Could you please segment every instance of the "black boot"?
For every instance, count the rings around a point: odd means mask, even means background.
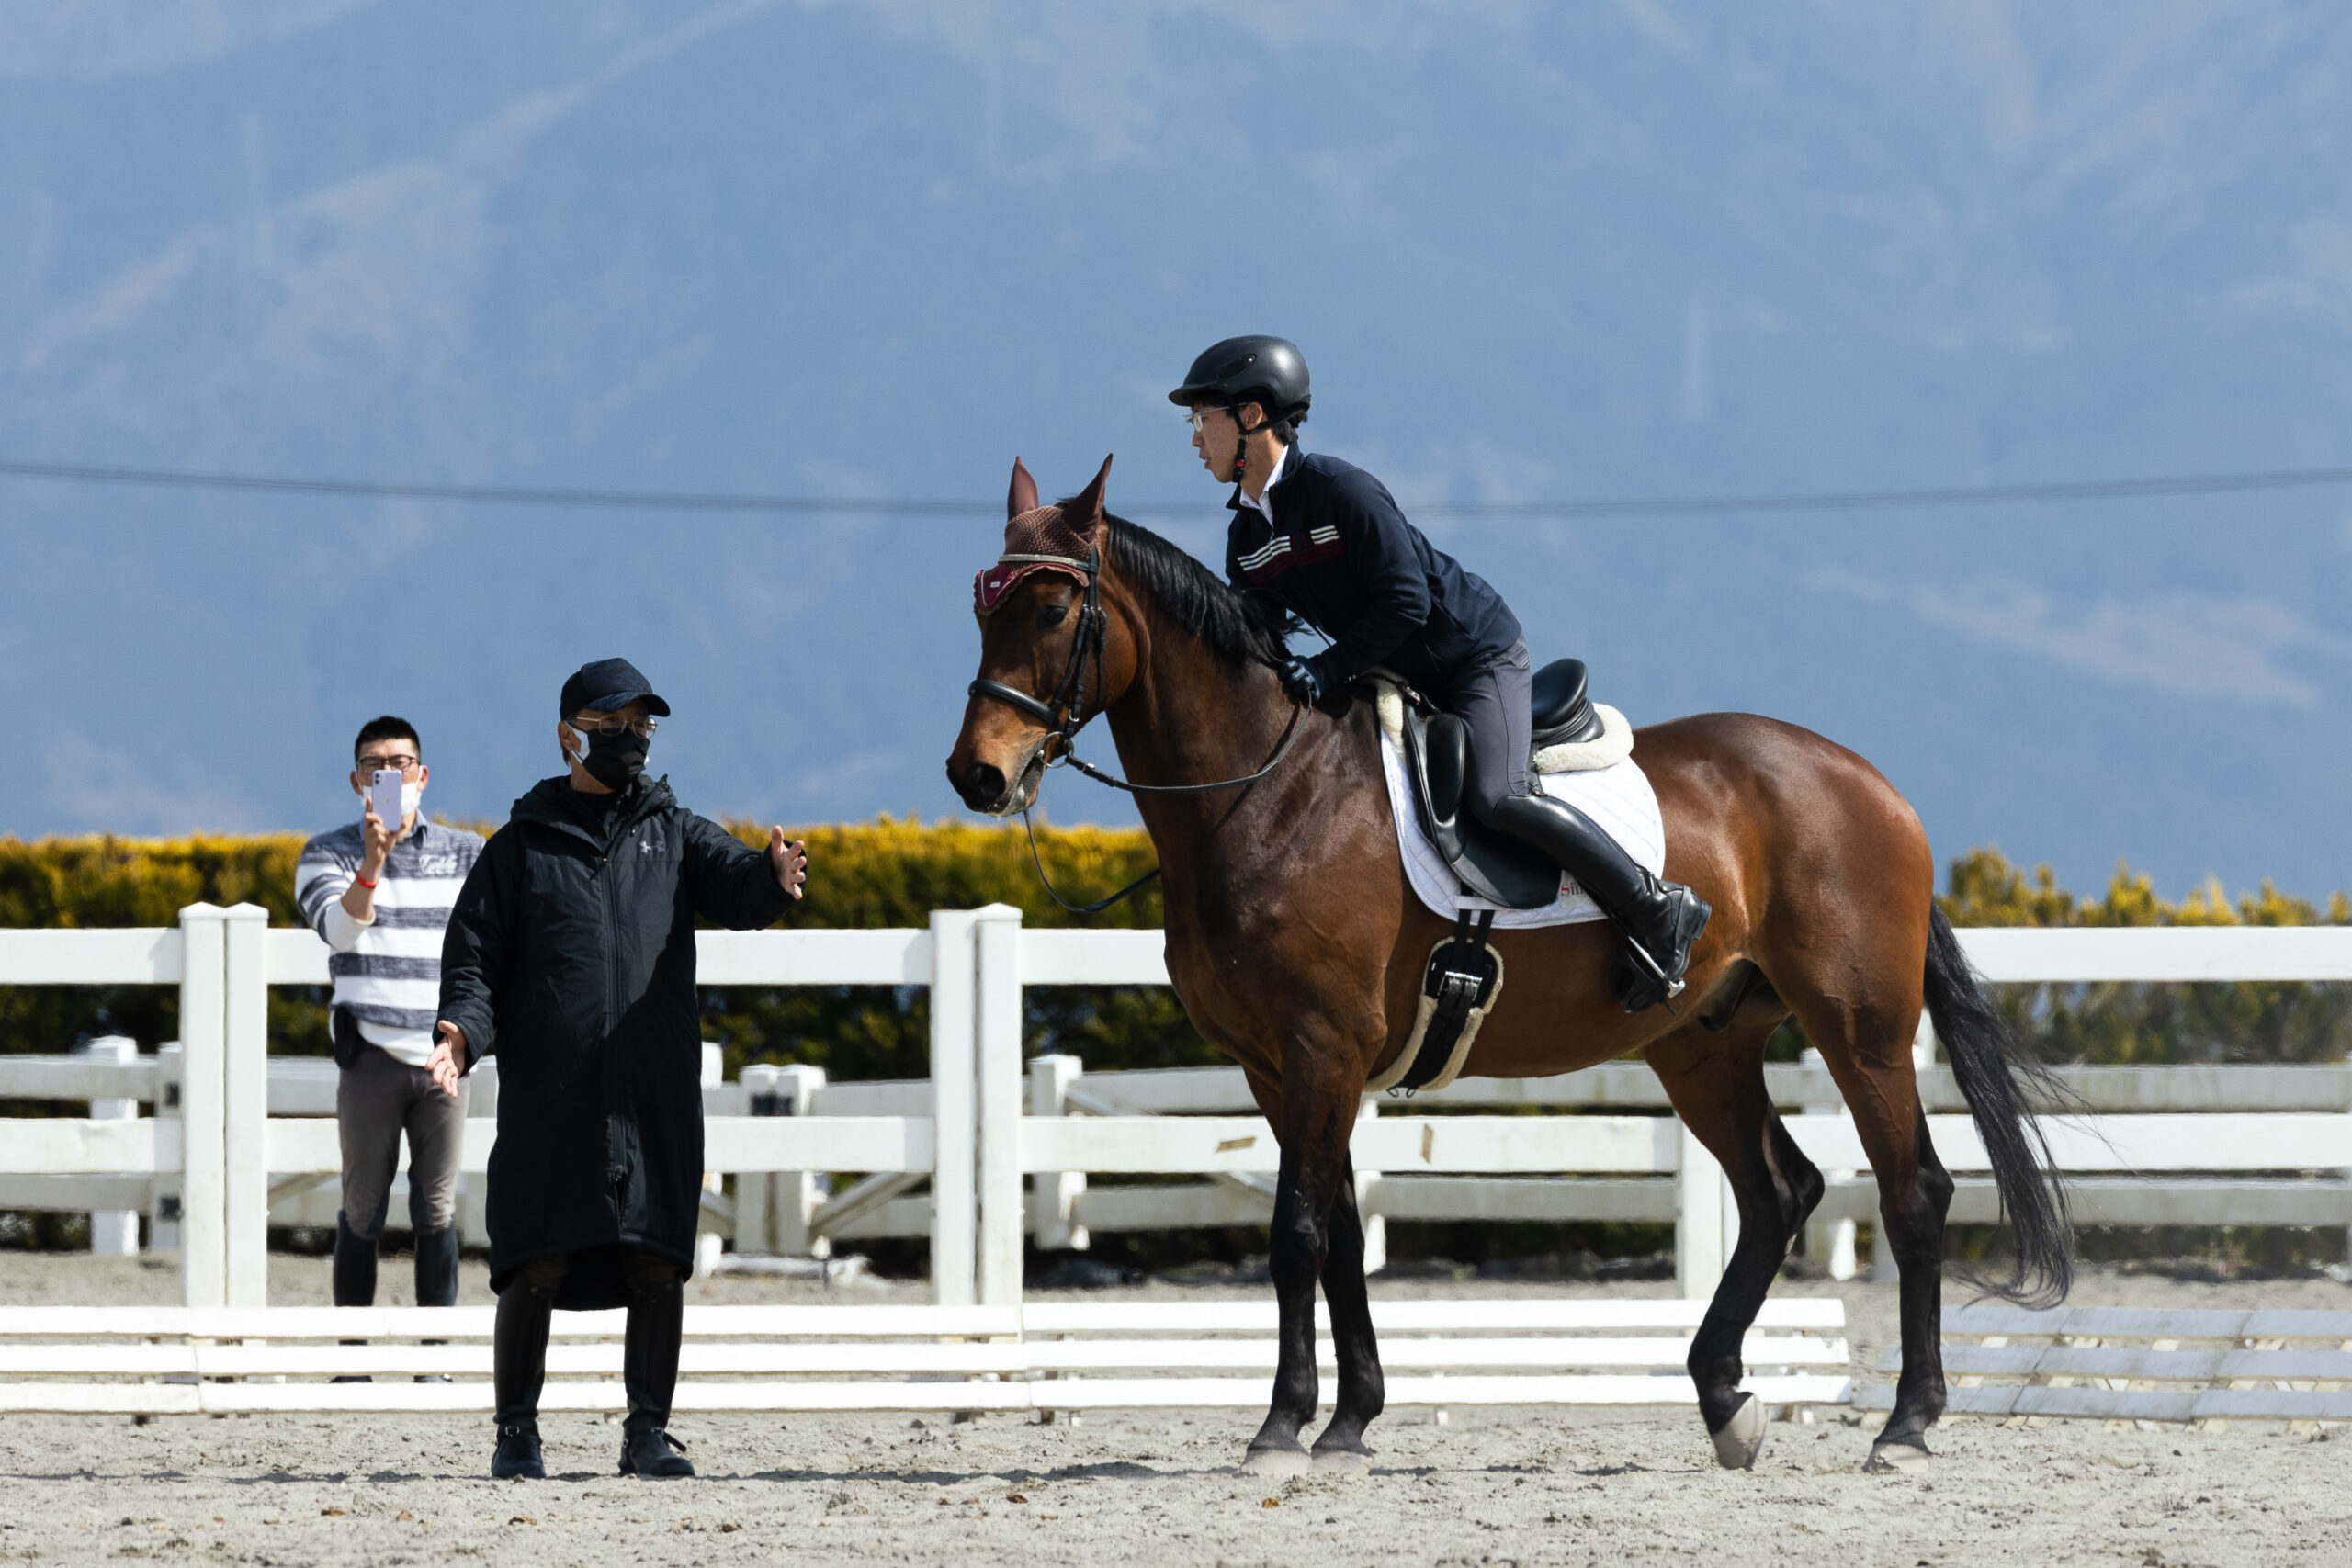
[[[494,1324],[493,1372],[499,1440],[492,1468],[493,1477],[544,1478],[536,1417],[544,1380],[546,1358],[551,1325],[552,1292],[536,1291],[517,1280],[501,1293]]]
[[[498,1440],[492,1466],[493,1479],[526,1479],[542,1480],[546,1478],[538,1431],[535,1419],[509,1424],[502,1423],[498,1429]]]
[[[456,1305],[458,1258],[458,1235],[454,1226],[435,1230],[420,1228],[415,1231],[414,1283],[417,1306],[447,1307]],[[417,1382],[446,1382],[450,1381],[446,1375],[418,1375]],[[443,1344],[447,1341],[424,1340],[427,1345]]]
[[[1686,886],[1662,881],[1633,861],[1616,841],[1579,810],[1551,795],[1511,795],[1494,807],[1489,824],[1544,853],[1570,874],[1618,926],[1627,941],[1611,967],[1611,990],[1625,1010],[1635,1013],[1680,995],[1691,949],[1711,918],[1711,908]]]
[[[359,1237],[348,1224],[346,1215],[339,1210],[332,1269],[333,1299],[335,1306],[372,1307],[378,1274],[378,1242]],[[372,1382],[370,1376],[347,1374],[331,1379],[335,1383]],[[360,1344],[364,1341],[345,1340],[344,1344]]]
[[[684,1447],[666,1431],[677,1375],[683,1330],[684,1286],[673,1272],[665,1280],[634,1280],[624,1333],[624,1384],[629,1408],[624,1426],[619,1473],[655,1478],[693,1476],[695,1467],[676,1451]]]

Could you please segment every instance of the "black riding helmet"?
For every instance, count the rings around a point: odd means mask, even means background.
[[[1183,384],[1168,395],[1171,402],[1186,408],[1212,401],[1227,408],[1256,400],[1264,406],[1270,422],[1289,418],[1301,423],[1311,400],[1307,366],[1299,349],[1286,339],[1266,335],[1246,335],[1220,341],[1193,360]]]

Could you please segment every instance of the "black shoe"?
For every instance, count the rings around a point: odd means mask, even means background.
[[[1637,1012],[1680,995],[1691,949],[1711,918],[1711,908],[1685,886],[1662,881],[1632,860],[1615,840],[1581,811],[1561,800],[1541,794],[1508,798],[1497,804],[1488,818],[1490,825],[1541,852],[1571,874],[1619,928],[1626,942],[1611,964],[1611,993],[1628,1012]]]
[[[695,1473],[692,1463],[682,1456],[684,1445],[662,1428],[651,1428],[624,1433],[619,1465],[619,1474],[662,1479],[691,1477]]]
[[[546,1479],[539,1436],[535,1423],[514,1423],[501,1426],[491,1472],[494,1479]]]

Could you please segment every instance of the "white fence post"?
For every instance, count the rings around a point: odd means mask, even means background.
[[[1676,1245],[1678,1292],[1683,1299],[1703,1300],[1713,1298],[1736,1240],[1736,1210],[1729,1204],[1727,1186],[1719,1163],[1687,1126],[1680,1126]]]
[[[710,1222],[707,1212],[698,1208],[694,1269],[695,1278],[707,1278],[714,1274],[724,1253],[725,1236],[705,1227]],[[724,1084],[724,1047],[717,1043],[702,1042],[699,1087],[706,1090]],[[705,1171],[702,1183],[704,1191],[723,1194],[724,1178],[720,1172]]]
[[[770,1173],[770,1220],[772,1245],[779,1254],[826,1258],[832,1255],[831,1238],[811,1232],[812,1220],[831,1194],[831,1174],[812,1171]],[[827,1083],[826,1070],[808,1064],[786,1064],[775,1069],[776,1099],[773,1115],[807,1116],[817,1114],[819,1100]]]
[[[1359,1211],[1363,1239],[1363,1270],[1367,1276],[1383,1271],[1386,1262],[1385,1216],[1371,1213],[1370,1197],[1382,1174],[1376,1169],[1357,1169],[1354,1174],[1354,1192]],[[1360,1105],[1359,1122],[1376,1119],[1381,1112],[1378,1100],[1368,1097]]]
[[[1032,1172],[1032,1229],[1039,1251],[1088,1249],[1091,1239],[1085,1226],[1073,1224],[1077,1197],[1087,1189],[1087,1175],[1081,1172]],[[1068,1114],[1068,1090],[1084,1071],[1080,1057],[1064,1054],[1045,1054],[1029,1063],[1027,1114],[1036,1117],[1058,1117]]]
[[[933,911],[930,1009],[934,1167],[932,1179],[933,1301],[942,1305],[968,1305],[974,1303],[977,1237],[974,1092],[976,959],[975,918],[970,911]]]
[[[979,1220],[977,1272],[977,1300],[983,1305],[1018,1305],[1022,1300],[1024,1226],[1023,1182],[1019,1155],[1023,1094],[1023,991],[1020,955],[1023,913],[1013,906],[994,903],[976,911],[976,1060]]]
[[[1806,1222],[1805,1242],[1808,1259],[1823,1268],[1830,1279],[1842,1281],[1852,1279],[1858,1271],[1856,1252],[1857,1223],[1851,1216],[1826,1217],[1817,1213]],[[1834,1193],[1856,1176],[1852,1169],[1834,1168],[1823,1172],[1828,1193]],[[1841,1102],[1804,1105],[1802,1115],[1840,1117],[1847,1113]],[[1817,1048],[1808,1047],[1802,1053],[1801,1065],[1826,1072],[1826,1061]]]
[[[140,1217],[137,1211],[94,1212],[90,1216],[92,1253],[103,1256],[136,1256],[140,1250]],[[136,1041],[125,1036],[106,1036],[85,1043],[81,1052],[92,1059],[123,1065],[135,1064],[138,1053]],[[138,1120],[139,1101],[135,1099],[94,1100],[89,1103],[92,1120]]]
[[[150,1182],[148,1249],[153,1252],[181,1252],[183,1173],[156,1174]],[[178,1041],[162,1043],[157,1050],[156,1119],[170,1119],[184,1125],[182,1110],[184,1046]]]
[[[738,1257],[769,1256],[772,1252],[774,1225],[771,1206],[775,1186],[783,1179],[780,1173],[743,1171],[736,1174],[734,1243]],[[769,1064],[747,1064],[738,1076],[746,1100],[746,1113],[754,1117],[772,1117],[780,1113],[777,1093],[778,1067]]]
[[[264,952],[268,913],[261,906],[243,902],[223,911],[222,1194],[225,1304],[233,1307],[266,1307],[268,1294],[267,987]]]
[[[180,1189],[180,1246],[184,1303],[193,1308],[227,1305],[223,1055],[226,1021],[224,993],[225,911],[209,903],[197,903],[180,910],[184,959],[180,988],[181,1104],[184,1161]]]

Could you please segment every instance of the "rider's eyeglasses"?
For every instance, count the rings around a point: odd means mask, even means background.
[[[1204,428],[1206,418],[1211,411],[1204,407],[1197,406],[1189,411],[1188,419],[1191,428],[1194,434],[1199,434]]]
[[[658,728],[658,721],[649,716],[629,718],[617,715],[604,715],[592,717],[574,716],[567,721],[574,730],[583,734],[615,734],[627,731],[650,739]]]
[[[397,770],[405,774],[412,773],[420,765],[421,758],[411,754],[395,753],[382,756],[361,756],[356,759],[356,765],[359,771]]]

